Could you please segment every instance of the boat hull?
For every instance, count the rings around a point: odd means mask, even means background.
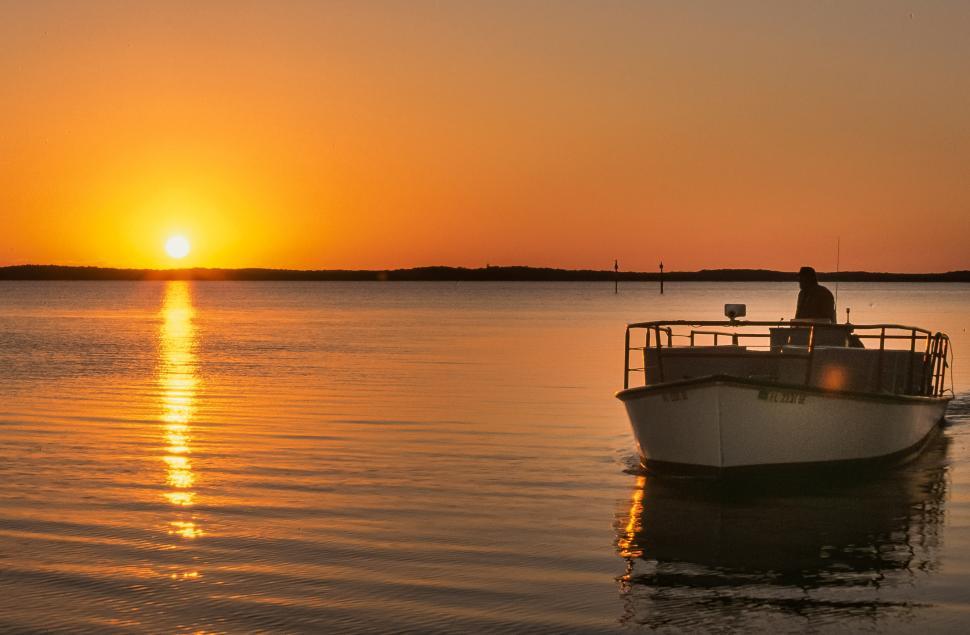
[[[791,386],[716,376],[624,390],[617,394],[626,407],[643,464],[722,469],[849,462],[902,457],[917,451],[942,420],[948,400],[939,398],[836,392],[802,386]]]

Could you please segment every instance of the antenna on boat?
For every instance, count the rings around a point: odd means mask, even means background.
[[[664,288],[663,273],[664,266],[661,258],[659,265],[660,274],[659,278],[660,282],[660,292],[661,296],[664,292]]]
[[[835,290],[834,306],[836,315],[837,315],[839,284],[840,260],[840,237],[837,237],[837,260],[836,267]],[[848,314],[847,316],[847,322],[848,320]],[[835,321],[837,322],[837,318]]]
[[[615,286],[614,290],[615,294],[618,294],[618,274],[619,268],[618,263],[618,259],[615,259],[614,264],[614,280]]]

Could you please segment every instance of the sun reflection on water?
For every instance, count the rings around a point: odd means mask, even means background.
[[[183,510],[195,504],[196,493],[193,489],[197,479],[191,461],[192,423],[199,380],[196,371],[196,331],[192,320],[194,315],[190,284],[184,281],[168,282],[165,290],[160,337],[160,368],[159,381],[161,397],[164,450],[163,461],[166,467],[166,484],[170,489],[163,494],[170,504]],[[170,523],[169,534],[189,538],[197,538],[203,533],[194,517],[180,517]]]

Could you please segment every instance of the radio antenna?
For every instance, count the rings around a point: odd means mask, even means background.
[[[835,289],[835,293],[834,304],[836,311],[836,316],[837,314],[839,286],[840,258],[840,237],[837,237],[837,257],[836,270]]]

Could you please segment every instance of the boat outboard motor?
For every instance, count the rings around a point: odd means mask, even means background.
[[[733,321],[740,317],[745,317],[746,313],[746,304],[724,304],[724,315]]]

